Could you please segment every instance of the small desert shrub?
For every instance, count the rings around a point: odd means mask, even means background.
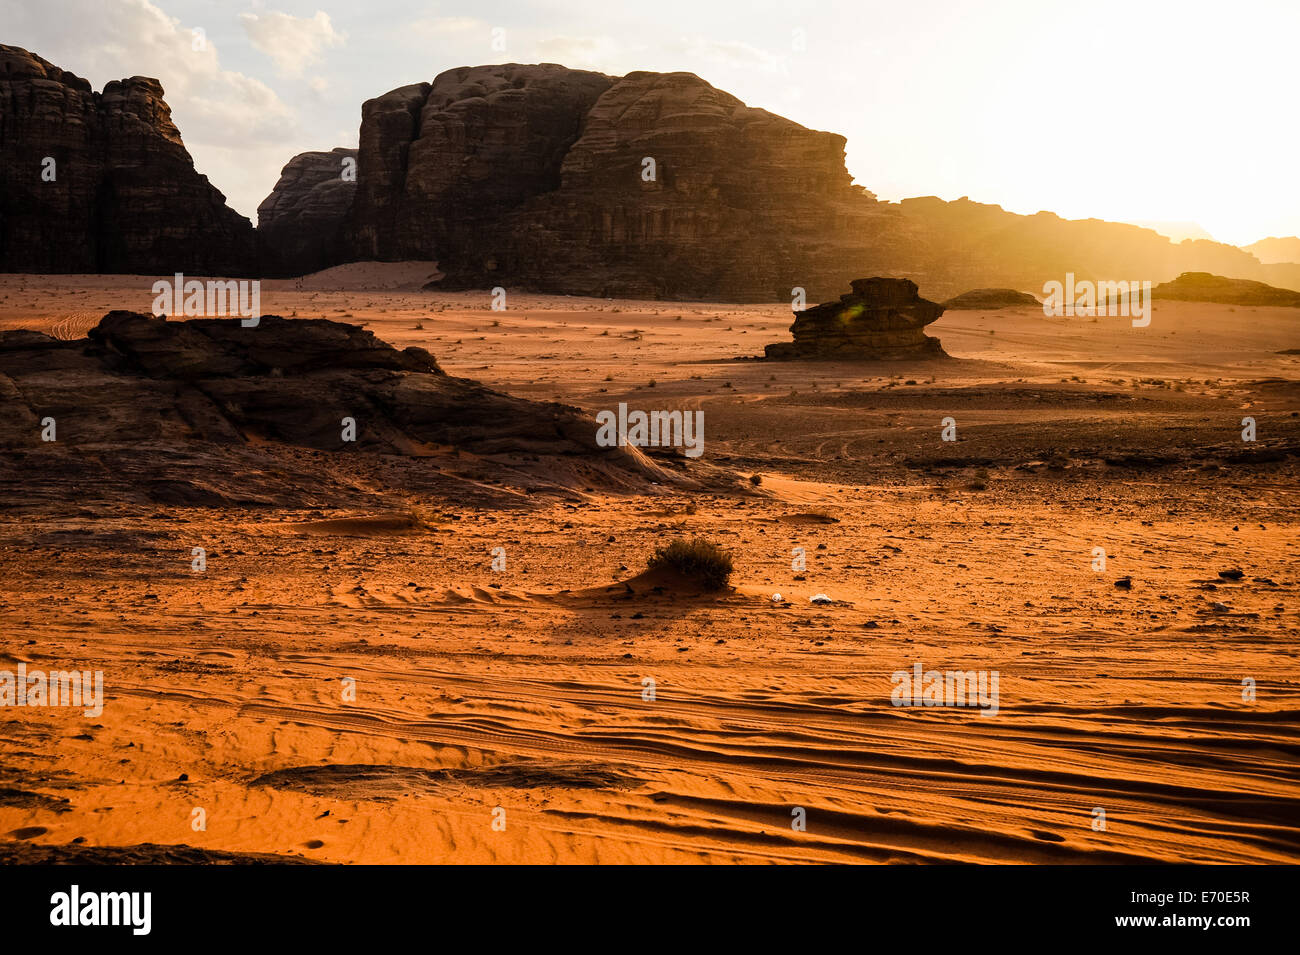
[[[701,538],[688,541],[679,538],[657,549],[647,562],[651,570],[670,569],[681,576],[698,584],[705,590],[720,590],[725,586],[733,570],[732,555],[715,543]]]

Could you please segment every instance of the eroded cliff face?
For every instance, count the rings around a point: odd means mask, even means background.
[[[885,236],[900,229],[903,220],[853,184],[844,166],[844,137],[810,130],[760,109],[753,109],[693,75],[638,72],[619,79],[596,101],[562,167],[560,188],[532,201],[512,215],[498,242],[497,269],[530,287],[575,294],[758,301],[791,300],[796,286],[815,298],[841,287],[870,264],[883,270],[905,264],[887,261]],[[483,264],[466,255],[447,268],[449,281],[480,285],[489,276]]]
[[[404,259],[438,259],[441,267],[484,230],[500,235],[504,216],[529,198],[558,188],[563,158],[579,135],[585,114],[613,81],[609,76],[548,64],[525,66],[514,65],[462,68],[440,74],[433,83],[404,87],[364,103],[360,136],[358,189],[348,233],[353,258]],[[481,253],[474,258],[489,272],[492,264]],[[491,239],[478,245],[490,250]]]
[[[272,192],[258,207],[258,236],[262,274],[270,276],[297,276],[317,271],[343,261],[347,254],[342,242],[357,190],[356,165],[358,149],[336,148],[330,151],[316,151],[299,154],[283,167],[280,178]]]
[[[635,72],[620,79],[554,65],[511,65],[457,69],[367,102],[363,109],[356,195],[344,241],[350,259],[437,259],[445,288],[511,287],[570,294],[763,301],[790,299],[797,286],[813,297],[830,294],[867,269],[905,268],[904,217],[853,184],[844,166],[844,137],[812,130],[743,103],[691,74]]]
[[[256,250],[252,223],[225,205],[225,197],[197,172],[170,114],[159,81],[139,76],[109,83],[101,94],[93,91],[87,81],[17,47],[0,45],[0,272],[187,272],[192,274],[249,275],[256,272]]]
[[[931,298],[942,300],[974,288],[1036,289],[1071,272],[1081,279],[1163,281],[1186,271],[1205,271],[1300,289],[1300,264],[1263,265],[1246,251],[1212,242],[1172,243],[1148,229],[1096,220],[1068,221],[1046,212],[1027,217],[965,199],[949,202],[930,197],[885,204],[852,182],[844,163],[845,139],[748,106],[692,74],[637,72],[616,78],[557,65],[461,67],[369,101],[363,107],[356,192],[332,263],[359,260],[437,260],[445,289],[516,289],[589,296],[754,301],[816,301],[828,301],[862,274],[911,279]],[[314,241],[309,228],[289,229],[266,245],[290,250]]]

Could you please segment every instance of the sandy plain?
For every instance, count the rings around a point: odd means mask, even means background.
[[[1046,319],[1038,309],[949,312],[931,327],[952,358],[917,364],[749,361],[788,335],[789,308],[514,295],[495,313],[488,294],[423,291],[430,266],[347,266],[306,280],[263,283],[262,312],[360,323],[391,344],[426,346],[446,371],[515,395],[580,406],[703,409],[706,464],[736,473],[735,490],[532,493],[481,477],[420,496],[396,486],[366,486],[364,507],[303,499],[268,508],[150,507],[12,493],[0,509],[0,667],[102,669],[107,703],[95,719],[69,708],[0,710],[0,859],[233,860],[256,854],[339,863],[1010,862],[1300,862],[1300,547],[1300,323],[1298,310],[1159,302],[1147,329],[1120,318]],[[77,339],[113,307],[150,311],[152,278],[124,276],[0,276],[0,329],[33,328]],[[734,589],[715,597],[683,593],[638,576],[658,543],[698,535],[719,541],[735,555]],[[891,705],[891,673],[927,669],[998,671],[999,711]],[[206,548],[206,571],[191,571],[191,547]],[[940,441],[942,418],[955,419],[958,441]],[[1257,441],[1241,440],[1245,416],[1257,421]],[[493,548],[505,548],[506,570],[492,570]]]

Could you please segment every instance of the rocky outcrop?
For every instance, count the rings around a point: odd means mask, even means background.
[[[557,65],[461,67],[365,102],[362,116],[356,193],[334,264],[358,260],[436,260],[443,274],[438,288],[487,290],[495,286],[588,296],[757,301],[828,299],[862,273],[911,278],[933,298],[944,299],[971,288],[1038,288],[1071,272],[1081,279],[1163,281],[1187,270],[1204,270],[1300,288],[1300,264],[1264,265],[1242,249],[1209,241],[1172,242],[1148,228],[1094,220],[1070,221],[1046,212],[1024,217],[965,199],[949,202],[930,197],[885,204],[852,182],[844,164],[844,139],[750,107],[692,74],[637,72],[618,78]],[[262,242],[268,267],[289,272],[318,267],[314,226],[289,219]]]
[[[224,196],[194,169],[156,79],[137,77],[111,82],[98,94],[87,81],[17,47],[0,45],[0,272],[116,272],[250,275],[257,269],[252,224],[225,205]]]
[[[867,267],[882,271],[905,267],[908,243],[898,237],[907,228],[901,216],[852,183],[844,165],[844,137],[812,130],[743,103],[691,74],[635,72],[619,79],[556,65],[510,65],[452,69],[428,83],[404,87],[364,104],[358,162],[358,186],[344,242],[348,259],[437,259],[445,288],[489,288],[497,285],[570,294],[767,301],[792,297],[797,287],[810,296],[829,295]]]
[[[1038,306],[1042,303],[1032,294],[1001,288],[972,289],[943,302],[944,310],[987,309],[998,309],[1011,307]]]
[[[1300,307],[1300,292],[1278,288],[1256,281],[1229,278],[1202,272],[1187,272],[1170,282],[1163,283],[1152,289],[1152,298],[1157,299],[1204,302],[1249,306],[1269,306]]]
[[[650,490],[653,486],[694,486],[682,458],[657,449],[601,446],[595,419],[573,407],[513,397],[444,373],[423,348],[395,349],[355,324],[262,316],[258,327],[244,328],[238,320],[170,320],[117,310],[106,315],[85,340],[61,341],[31,330],[0,333],[0,506],[75,499],[186,505],[273,504],[282,506],[355,505],[382,494],[400,501],[413,492],[519,504],[526,492],[572,493],[596,487]],[[692,473],[717,471],[695,464]]]
[[[505,269],[528,285],[559,292],[638,297],[768,301],[792,298],[799,287],[810,297],[828,296],[868,266],[904,267],[902,258],[889,259],[887,237],[900,231],[901,220],[852,183],[844,165],[844,137],[816,131],[745,104],[691,74],[635,72],[615,82],[595,104],[563,165],[561,188],[534,201],[512,217],[506,239]],[[481,284],[486,275],[471,261],[448,274],[463,284]]]
[[[443,270],[457,258],[473,261],[485,272],[495,271],[492,251],[505,233],[504,216],[530,198],[558,188],[563,158],[580,133],[585,115],[613,81],[609,76],[552,65],[513,65],[461,68],[442,73],[432,82],[406,86],[363,104],[360,136],[358,193],[349,230],[353,257],[398,260],[438,259]]]
[[[1079,279],[1161,282],[1193,270],[1300,289],[1295,239],[1265,240],[1245,250],[1202,239],[1175,244],[1150,229],[1095,220],[1068,221],[1046,212],[1024,217],[964,199],[948,203],[932,197],[883,204],[852,182],[844,166],[844,139],[747,106],[692,74],[635,72],[620,78],[548,64],[462,67],[365,103],[358,149],[304,154],[291,160],[260,210],[259,234],[192,165],[157,80],[132,76],[94,92],[87,81],[17,47],[0,45],[0,271],[182,273],[214,276],[293,275],[356,260],[438,260],[449,289],[505,287],[584,295],[753,301],[830,298],[858,274],[909,277],[939,300],[976,287],[1034,288],[1072,272]],[[356,157],[358,181],[335,178],[336,162]]]
[[[356,166],[358,150],[339,147],[329,151],[316,151],[299,154],[284,166],[273,190],[258,207],[258,238],[262,274],[268,276],[298,276],[329,267],[347,258],[341,237],[356,195]]]
[[[793,342],[767,345],[765,355],[771,359],[879,360],[925,359],[945,356],[939,340],[924,334],[923,328],[941,316],[944,306],[921,298],[915,283],[905,279],[876,277],[852,281],[852,293],[840,296],[839,301],[815,306],[796,312],[792,328]]]

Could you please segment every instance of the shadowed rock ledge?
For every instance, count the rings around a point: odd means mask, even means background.
[[[38,498],[148,502],[197,506],[260,504],[280,506],[404,505],[411,494],[523,504],[534,494],[695,485],[698,474],[722,480],[720,469],[687,462],[669,449],[600,446],[595,419],[576,408],[514,397],[444,373],[423,348],[395,349],[361,327],[339,322],[262,316],[258,327],[244,328],[238,319],[174,321],[125,311],[108,313],[86,339],[63,341],[27,329],[0,333],[0,500],[11,506],[36,505]]]
[[[939,340],[924,334],[923,327],[941,317],[943,306],[920,297],[916,283],[906,279],[875,277],[851,282],[852,292],[842,296],[838,302],[821,304],[796,313],[791,330],[794,342],[769,344],[765,350],[765,357],[771,359],[869,360],[898,360],[946,357]]]

